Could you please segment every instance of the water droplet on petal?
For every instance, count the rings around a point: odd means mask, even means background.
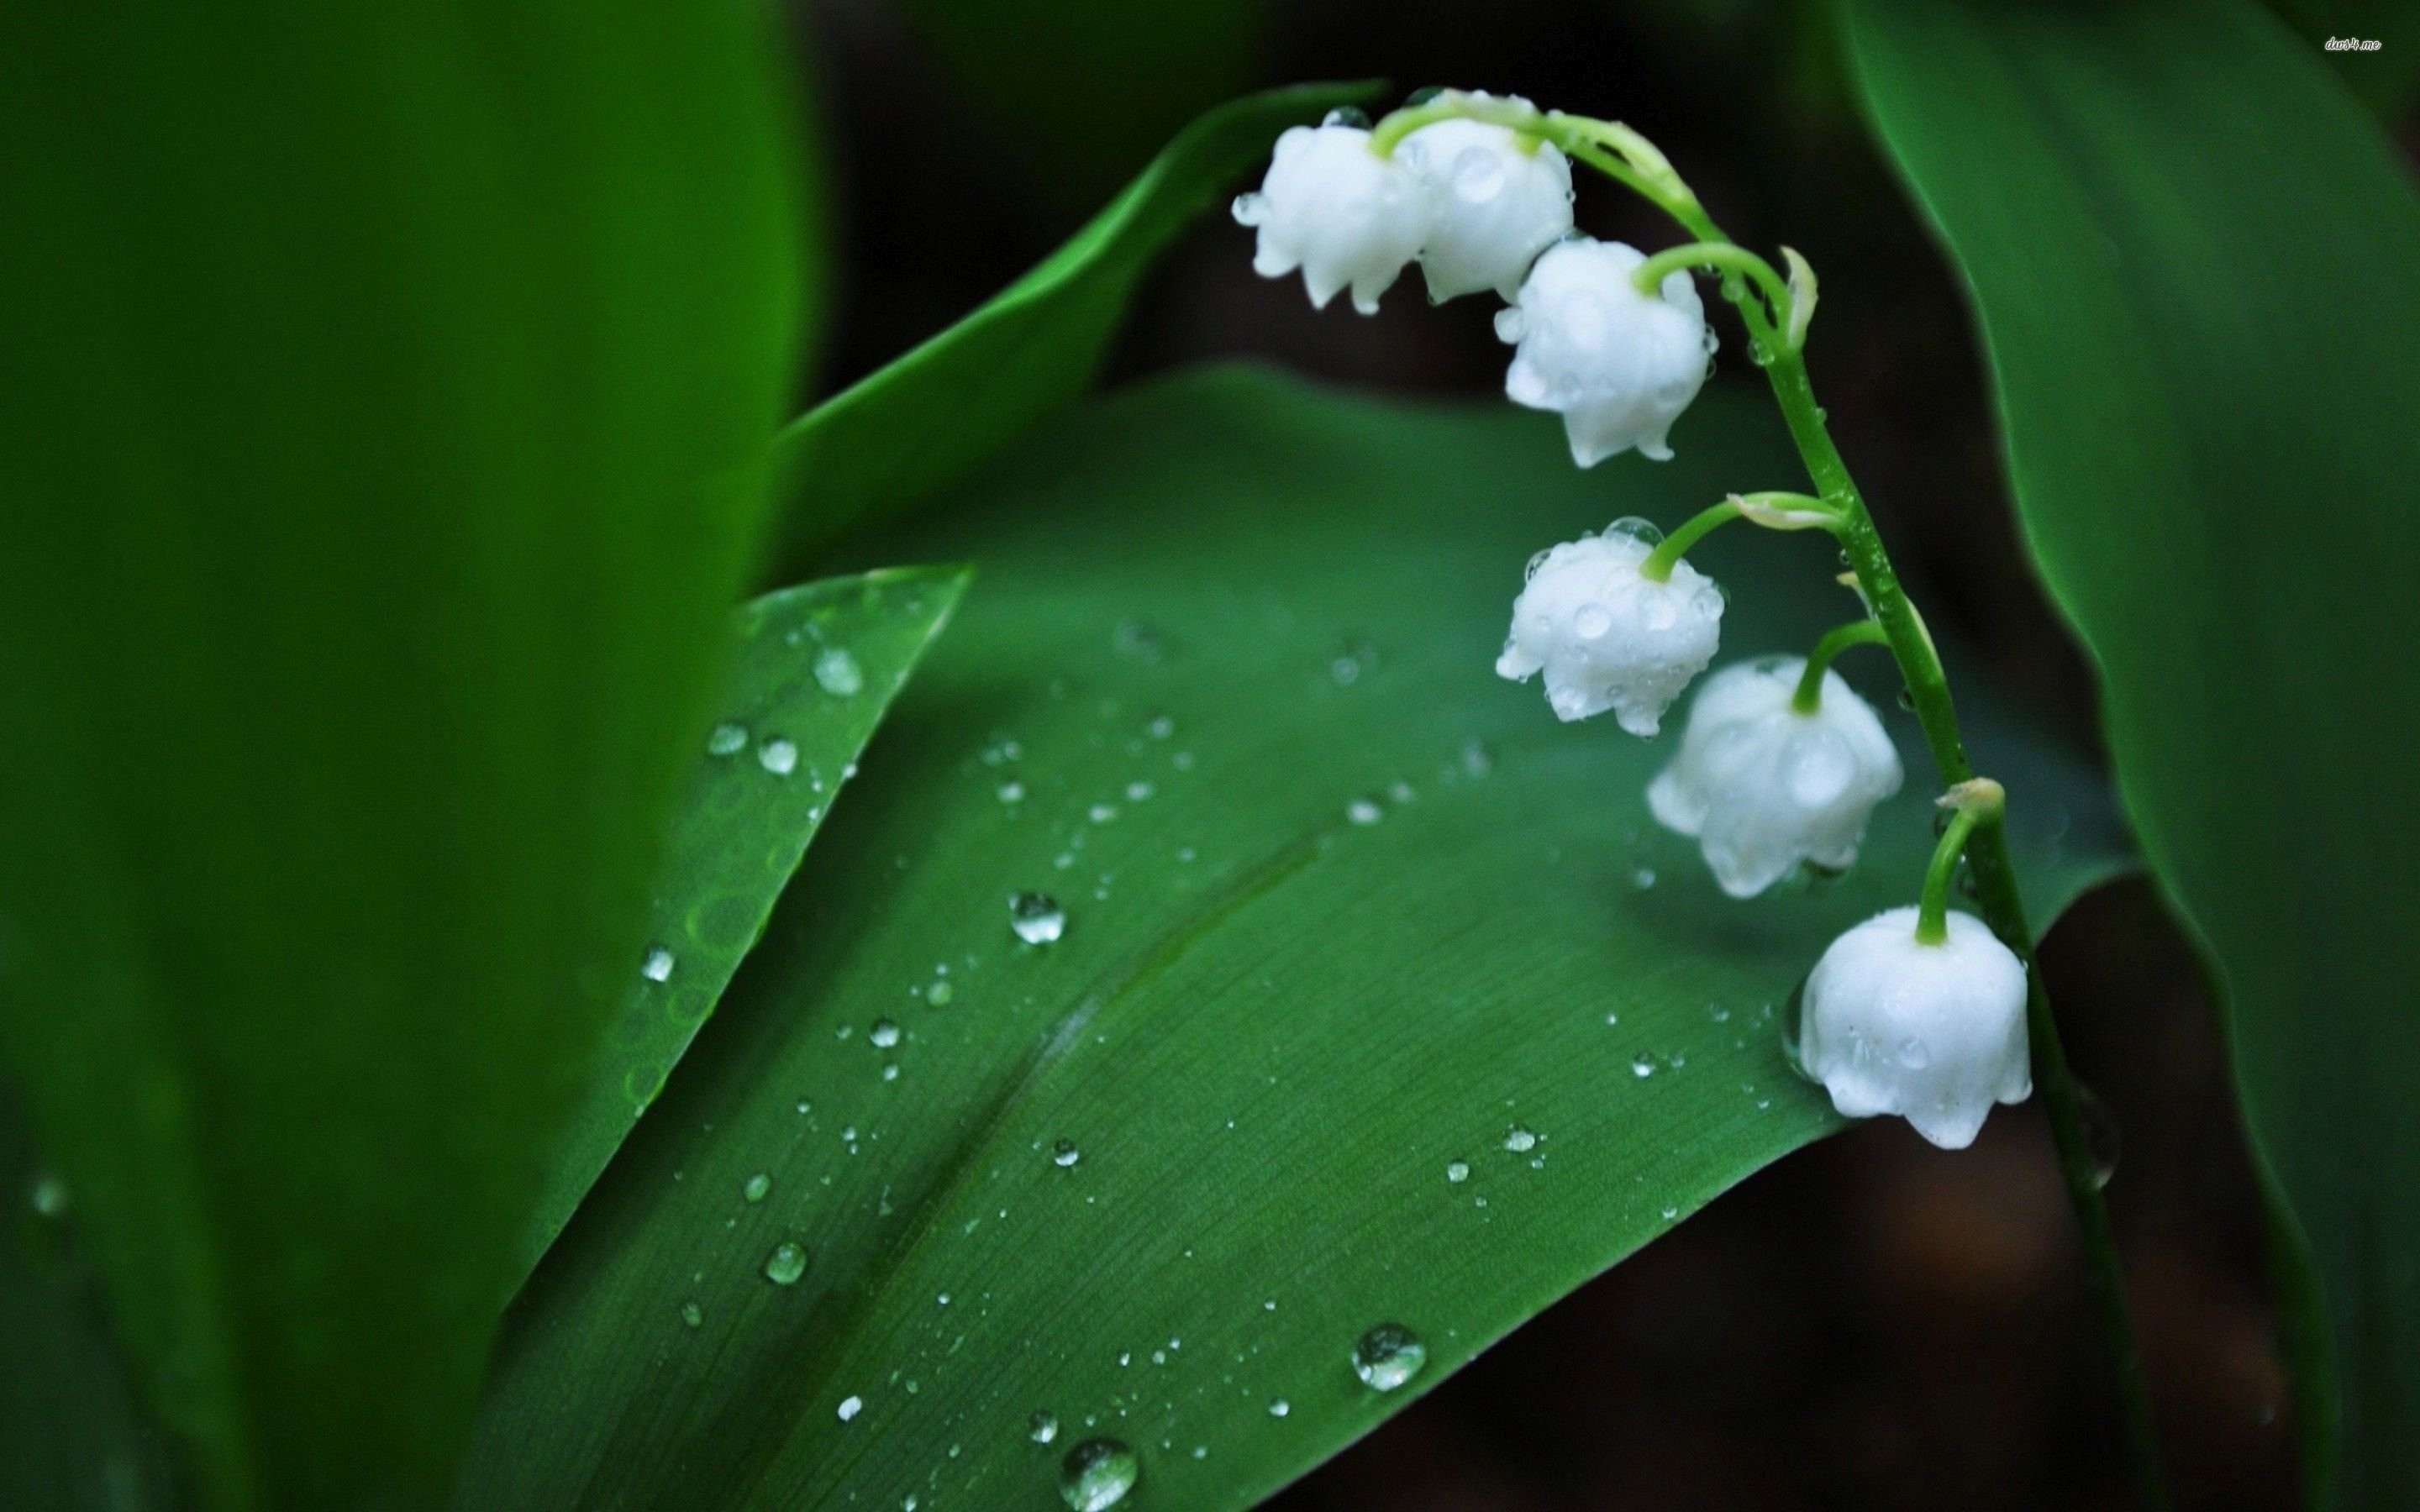
[[[1424,1365],[1427,1354],[1424,1343],[1414,1333],[1399,1324],[1384,1322],[1367,1331],[1356,1344],[1352,1357],[1353,1370],[1364,1383],[1380,1392],[1393,1391],[1411,1380]]]
[[[1898,1057],[1901,1065],[1910,1070],[1923,1070],[1931,1063],[1931,1053],[1922,1039],[1911,1037],[1902,1041],[1898,1050]]]
[[[1062,1462],[1060,1488],[1063,1502],[1075,1512],[1102,1512],[1121,1503],[1139,1479],[1140,1465],[1132,1450],[1121,1441],[1104,1438],[1087,1441],[1072,1449]]]
[[[1611,609],[1604,603],[1591,601],[1582,605],[1575,612],[1573,622],[1575,633],[1584,640],[1600,640],[1611,631],[1614,621]]]

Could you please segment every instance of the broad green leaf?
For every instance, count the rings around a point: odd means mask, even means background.
[[[1677,462],[1574,470],[1554,422],[1509,407],[1383,406],[1230,369],[1156,385],[1076,413],[956,495],[926,531],[864,549],[972,554],[984,575],[951,636],[929,656],[723,1006],[518,1302],[461,1496],[469,1508],[1046,1506],[1073,1448],[1112,1435],[1140,1456],[1140,1507],[1241,1506],[1311,1467],[1558,1297],[1837,1120],[1779,1056],[1777,1020],[1796,982],[1837,929],[1914,894],[1931,834],[1920,790],[1885,806],[1854,873],[1748,904],[1721,897],[1690,846],[1652,826],[1640,794],[1670,746],[1554,720],[1538,693],[1491,671],[1528,553],[1633,512],[1674,521],[1747,478],[1788,477],[1788,449],[1764,402],[1711,394],[1683,425]],[[2110,800],[2087,770],[2009,725],[1970,685],[1974,746],[2011,788],[2030,901],[2043,918],[2119,863]],[[1730,655],[1802,647],[1852,606],[1821,541],[1739,530],[1694,554],[1731,589]],[[1425,1366],[1391,1394],[1364,1387],[1347,1361],[1357,1337],[1390,1321],[1425,1341]],[[1055,944],[1020,940],[1010,900],[1047,893],[1066,916]],[[1892,707],[1874,663],[1848,669]]]
[[[783,497],[793,501],[781,560],[797,564],[862,520],[897,514],[961,477],[1089,386],[1137,283],[1156,255],[1229,184],[1263,160],[1282,130],[1373,95],[1377,85],[1323,84],[1274,89],[1213,110],[1187,128],[1111,204],[1034,269],[967,317],[791,424],[780,436],[776,453]]]
[[[649,1103],[719,1001],[895,695],[958,601],[969,572],[948,567],[881,570],[766,594],[737,611],[731,678],[680,802],[648,910],[647,943],[632,964],[616,1021],[558,1154],[523,1248],[523,1267],[535,1265]]]
[[[2420,747],[2420,605],[2394,571],[2411,556],[2420,470],[2420,210],[2408,170],[2301,40],[2243,5],[2166,1],[2108,10],[1879,2],[1854,7],[1854,48],[1879,130],[1971,285],[1985,334],[2024,528],[2046,581],[2101,668],[2107,741],[2144,852],[2223,980],[2238,1080],[2254,1140],[2287,1204],[2279,1281],[2302,1374],[2315,1504],[2329,1504],[2331,1336],[2343,1436],[2335,1505],[2420,1506],[2420,955],[2410,918],[2420,890],[2412,752]],[[2297,1219],[2327,1301],[2319,1316],[2290,1238]]]
[[[104,1288],[132,1381],[187,1443],[189,1480],[217,1507],[423,1506],[447,1483],[550,1147],[628,970],[660,829],[719,682],[726,614],[756,539],[768,434],[791,375],[796,222],[766,37],[746,9],[560,2],[338,8],[277,2],[227,8],[9,6],[1,15],[0,369],[8,475],[0,510],[0,781],[11,820],[0,858],[0,1059]],[[93,1462],[76,1494],[118,1505],[110,1465]],[[13,1456],[0,1466],[0,1504],[33,1504]]]

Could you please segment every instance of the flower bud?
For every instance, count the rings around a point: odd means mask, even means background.
[[[1427,199],[1430,230],[1419,256],[1432,301],[1441,301],[1490,289],[1511,301],[1537,255],[1572,229],[1574,192],[1569,160],[1551,143],[1526,147],[1509,127],[1459,118],[1439,121],[1412,131],[1396,148],[1397,155],[1418,177]]]
[[[1575,721],[1611,709],[1624,731],[1646,738],[1657,734],[1664,712],[1717,650],[1724,600],[1715,584],[1683,561],[1675,563],[1668,581],[1650,581],[1639,570],[1659,538],[1645,521],[1623,520],[1599,534],[1557,546],[1531,560],[1525,587],[1515,602],[1510,634],[1496,669],[1502,677],[1524,682],[1543,670],[1548,702],[1560,720]]]
[[[1280,278],[1299,268],[1313,306],[1324,309],[1338,290],[1350,285],[1355,307],[1365,315],[1376,313],[1378,299],[1419,251],[1428,230],[1428,201],[1419,182],[1404,162],[1373,153],[1369,131],[1342,124],[1333,116],[1319,128],[1296,127],[1284,131],[1274,147],[1272,165],[1259,192],[1237,196],[1232,208],[1236,223],[1259,229],[1253,269],[1264,277]]]
[[[1653,295],[1638,292],[1630,276],[1646,259],[1635,247],[1580,238],[1550,246],[1533,266],[1513,304],[1496,317],[1498,336],[1518,346],[1505,383],[1508,396],[1526,407],[1562,412],[1575,462],[1585,468],[1632,447],[1652,460],[1671,457],[1666,433],[1701,388],[1717,343],[1689,273],[1676,270]]]
[[[1978,918],[1958,912],[1947,914],[1947,938],[1938,945],[1917,941],[1916,907],[1894,908],[1848,930],[1829,947],[1804,985],[1797,1057],[1805,1072],[1825,1086],[1838,1113],[1854,1119],[1892,1113],[1905,1118],[1924,1138],[1943,1149],[1963,1149],[1974,1141],[1994,1101],[2014,1105],[2030,1095],[2025,967]]]
[[[1802,715],[1792,702],[1806,664],[1803,657],[1769,657],[1728,667],[1709,680],[1694,700],[1679,751],[1648,786],[1648,804],[1658,821],[1679,834],[1696,838],[1721,889],[1734,898],[1752,898],[1808,860],[1829,870],[1843,870],[1854,863],[1872,808],[1900,788],[1904,775],[1896,748],[1873,710],[1835,671],[1824,671],[1819,707]]]

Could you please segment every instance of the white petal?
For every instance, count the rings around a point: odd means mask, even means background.
[[[1497,663],[1498,673],[1518,679],[1543,669],[1549,703],[1559,718],[1574,720],[1611,711],[1622,728],[1642,737],[1656,734],[1663,713],[1712,657],[1718,646],[1723,602],[1718,589],[1685,562],[1677,563],[1668,582],[1650,582],[1638,573],[1653,541],[1635,529],[1618,525],[1605,533],[1557,546],[1537,560],[1514,606],[1508,645]]]

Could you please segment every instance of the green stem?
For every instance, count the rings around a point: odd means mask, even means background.
[[[1756,283],[1764,297],[1766,308],[1762,319],[1752,321],[1753,333],[1770,345],[1778,340],[1781,330],[1789,325],[1793,298],[1786,281],[1765,259],[1749,250],[1725,240],[1708,239],[1659,251],[1645,260],[1632,274],[1634,285],[1642,293],[1652,294],[1660,288],[1665,278],[1674,271],[1709,267],[1745,275]],[[1736,301],[1744,315],[1756,314],[1756,306]]]
[[[1965,846],[1983,918],[2027,966],[2029,1042],[2036,1088],[2041,1095],[2086,1264],[2086,1276],[2114,1374],[2136,1499],[2146,1512],[2166,1508],[2169,1500],[2111,1225],[2085,1130],[2081,1101],[2051,1010],[2001,822],[1994,818],[1978,823]],[[1799,349],[1785,345],[1773,352],[1765,374],[1819,496],[1841,516],[1836,529],[1875,620],[1885,630],[1928,745],[1947,785],[1973,778],[1942,664],[1900,582],[1859,491],[1829,434]],[[1685,215],[1650,195],[1699,241],[1721,242],[1730,239],[1693,203]],[[1725,298],[1743,308],[1746,293],[1725,286]]]
[[[1813,715],[1820,709],[1823,681],[1831,663],[1842,652],[1855,645],[1887,644],[1887,637],[1881,625],[1870,618],[1839,625],[1820,638],[1810,652],[1792,699],[1792,710],[1801,715]]]
[[[1918,944],[1938,945],[1947,943],[1947,896],[1957,865],[1979,819],[1973,810],[1961,810],[1953,813],[1930,859],[1920,897],[1916,936]]]
[[[1736,499],[1730,499],[1705,509],[1679,527],[1655,547],[1639,565],[1640,576],[1650,581],[1666,582],[1687,549],[1714,530],[1742,515],[1741,505]]]

